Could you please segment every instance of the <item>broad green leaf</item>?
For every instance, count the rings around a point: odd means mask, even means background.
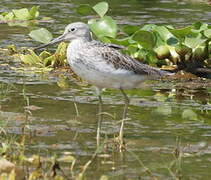
[[[173,37],[172,33],[170,33],[168,29],[166,27],[162,26],[156,26],[154,27],[154,31],[156,31],[164,41],[166,41],[170,38]]]
[[[36,19],[39,15],[39,10],[38,12],[39,6],[34,6],[30,9],[29,13],[30,17],[28,18],[32,19]]]
[[[130,44],[132,45],[127,46],[127,50],[128,54],[134,58],[137,58],[139,56],[138,45],[134,44]]]
[[[113,38],[109,38],[110,42],[114,44],[125,46],[128,46],[130,43],[130,39],[132,38],[129,37],[125,37],[127,38],[119,39]]]
[[[198,46],[199,46],[206,41],[206,39],[192,38],[186,37],[184,43],[185,45],[193,49],[197,47]]]
[[[178,29],[169,29],[170,32],[175,36],[180,39],[184,38],[186,36],[191,33],[192,27],[190,26],[187,27]]]
[[[158,47],[162,45],[166,45],[166,43],[163,38],[160,38],[162,37],[158,34],[160,33],[157,33],[155,30],[153,33],[155,37],[156,41],[156,45],[154,46]]]
[[[105,16],[99,20],[93,19],[92,18],[89,22],[88,20],[88,24],[93,33],[98,37],[102,37],[105,36],[115,38],[117,33],[117,26],[116,22],[112,18],[108,16]]]
[[[200,22],[197,22],[193,24],[193,28],[192,31],[195,32],[200,32],[207,29],[208,28],[208,24]]]
[[[132,39],[136,41],[142,46],[144,47],[142,48],[149,49],[153,49],[153,48],[155,45],[155,37],[153,33],[148,31],[142,30],[140,30],[136,32],[132,37]]]
[[[76,12],[79,14],[84,16],[93,14],[94,13],[93,9],[90,5],[86,4],[83,4],[81,5],[76,8]]]
[[[49,41],[53,38],[51,33],[46,29],[44,28],[39,28],[41,29],[34,30],[30,32],[29,36],[36,41],[43,43],[46,43],[51,42]]]
[[[131,35],[133,34],[141,28],[139,26],[131,25],[127,25],[123,27],[123,30],[126,34]]]
[[[95,11],[101,18],[104,17],[104,16],[108,10],[108,6],[109,7],[107,2],[100,2],[94,6],[93,7],[93,8]]]
[[[38,56],[31,50],[29,50],[29,52],[30,54],[25,55],[21,54],[20,57],[21,61],[25,64],[27,64],[31,66],[34,65],[39,65],[42,61],[42,59]]]
[[[148,25],[144,25],[141,29],[143,30],[150,31],[154,30],[155,26],[156,27],[158,26],[154,24],[146,24]]]
[[[4,17],[5,20],[12,20],[14,18],[14,14],[11,12],[7,13],[6,13]]]
[[[177,43],[178,45],[178,41],[179,42],[177,38],[173,37],[172,37],[168,39],[167,42],[168,45],[175,46]]]
[[[208,38],[211,38],[211,29],[208,29],[204,31],[204,35]]]
[[[156,56],[155,52],[151,51],[149,51],[146,57],[146,60],[145,60],[148,64],[153,65],[155,65],[158,61],[157,57]]]
[[[23,9],[13,10],[11,11],[14,13],[15,17],[15,19],[20,20],[29,20],[30,16],[28,9],[24,8]]]

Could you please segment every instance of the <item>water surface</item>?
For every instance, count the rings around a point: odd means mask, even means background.
[[[97,158],[90,166],[86,174],[87,179],[99,179],[102,175],[106,175],[111,179],[148,179],[152,178],[144,169],[140,161],[159,179],[174,179],[168,168],[175,159],[173,151],[176,147],[176,139],[180,138],[182,155],[181,172],[182,179],[210,179],[211,143],[211,108],[210,103],[211,89],[202,87],[190,88],[180,86],[176,83],[156,81],[149,88],[126,91],[131,98],[131,104],[129,108],[129,116],[130,120],[126,122],[125,131],[125,138],[127,150],[122,153],[117,152],[111,148],[106,149],[102,152],[109,155]],[[29,106],[34,106],[36,110],[31,110],[29,129],[31,133],[30,139],[27,143],[27,152],[29,156],[37,153],[44,156],[62,155],[66,152],[71,152],[78,160],[78,164],[83,165],[90,159],[96,149],[96,136],[98,100],[91,86],[81,86],[74,79],[70,78],[69,83],[69,88],[63,89],[58,86],[58,78],[52,75],[39,75],[31,73],[19,73],[9,68],[16,65],[11,57],[0,56],[1,103],[0,122],[6,122],[10,134],[21,136],[24,123],[26,100],[23,96],[29,97]],[[163,24],[170,24],[176,26],[183,26],[199,20],[210,24],[210,6],[204,4],[190,3],[183,1],[170,1],[166,0],[154,1],[122,0],[124,1],[109,1],[111,9],[108,13],[115,18],[119,24],[146,24],[150,23]],[[80,3],[89,3],[94,5],[97,1],[64,1],[43,0],[42,2],[3,0],[0,6],[1,11],[6,11],[15,8],[30,7],[34,5],[40,5],[41,16],[49,16],[55,19],[54,23],[39,25],[48,28],[56,35],[60,34],[66,24],[75,21],[82,21],[86,22],[89,17],[83,17],[76,14],[73,9]],[[121,118],[123,107],[123,98],[118,90],[104,90],[103,97],[104,102],[103,111],[112,114],[104,117],[102,128],[103,136],[111,140],[118,134],[119,126],[118,122]],[[5,25],[0,25],[0,46],[4,47],[9,44],[28,47],[35,46],[35,42],[29,41],[27,34],[29,29],[20,27],[9,27]],[[79,112],[79,116],[76,115],[75,102]]]

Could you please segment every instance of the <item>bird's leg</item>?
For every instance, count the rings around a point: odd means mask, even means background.
[[[103,104],[102,100],[101,93],[100,89],[97,89],[98,96],[99,102],[98,117],[98,121],[97,134],[97,138],[96,136],[97,142],[97,149],[100,145],[100,135],[101,125],[103,117],[102,112],[102,104]]]
[[[124,142],[123,141],[123,137],[124,125],[124,121],[125,121],[127,117],[128,107],[130,101],[128,97],[122,88],[120,88],[120,90],[124,97],[124,100],[125,104],[123,113],[122,120],[119,133],[120,147],[121,150],[123,147]]]

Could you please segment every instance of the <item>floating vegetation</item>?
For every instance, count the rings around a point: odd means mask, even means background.
[[[116,22],[112,17],[106,15],[109,8],[108,3],[104,2],[101,2],[92,7],[86,4],[80,5],[76,10],[76,12],[82,15],[89,15],[96,14],[100,17],[88,20],[88,25],[95,36],[100,40],[104,42],[116,44],[124,46],[123,52],[145,63],[155,66],[159,66],[166,70],[175,71],[184,70],[200,76],[208,77],[211,72],[211,61],[210,57],[211,51],[211,26],[205,23],[198,22],[193,24],[193,25],[182,28],[175,28],[172,26],[150,24],[142,26],[125,25],[125,26],[119,28]],[[37,41],[44,43],[48,43],[52,38],[52,34],[42,27],[41,29],[35,30],[30,33],[30,37]]]
[[[50,22],[51,18],[47,17],[45,17],[41,20],[38,20],[39,14],[39,6],[34,6],[30,9],[25,8],[19,9],[14,9],[8,12],[6,12],[0,13],[0,24],[6,23],[7,24],[10,26],[21,26],[25,27],[33,25],[34,23],[38,23],[40,21],[44,22],[46,21]]]

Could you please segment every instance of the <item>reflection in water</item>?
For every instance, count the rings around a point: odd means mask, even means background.
[[[163,178],[169,177],[168,171],[164,170],[166,165],[175,159],[172,152],[176,145],[176,137],[181,137],[182,147],[188,158],[184,157],[184,168],[183,177],[189,177],[191,173],[189,169],[193,170],[198,174],[203,173],[196,167],[208,164],[209,158],[205,156],[210,154],[210,144],[211,128],[209,120],[210,115],[210,94],[208,90],[191,90],[177,89],[176,91],[168,88],[160,89],[163,85],[159,83],[153,85],[153,89],[151,88],[144,90],[133,90],[128,92],[132,100],[129,111],[129,116],[130,120],[126,122],[125,133],[127,148],[130,153],[124,152],[123,156],[115,152],[105,158],[100,158],[92,165],[86,175],[91,179],[93,178],[92,171],[98,171],[95,177],[99,177],[103,174],[108,174],[113,177],[138,178],[139,176],[148,177],[147,172],[141,175],[139,171],[141,167],[136,157],[140,158],[144,165],[157,173]],[[55,82],[49,84],[31,85],[25,85],[26,96],[30,99],[30,109],[32,114],[29,118],[30,122],[30,129],[27,131],[31,138],[32,143],[29,147],[29,153],[36,153],[38,149],[45,154],[46,150],[51,154],[56,153],[61,154],[66,151],[71,152],[78,158],[83,165],[92,155],[95,150],[96,144],[95,138],[97,123],[97,99],[93,92],[91,87],[82,87],[72,84],[71,88],[67,90],[63,90],[58,87]],[[25,102],[22,92],[23,85],[16,85],[8,90],[6,97],[2,98],[1,113],[1,118],[7,122],[8,131],[13,134],[21,134],[25,116],[24,111]],[[108,139],[112,139],[114,135],[118,135],[119,127],[118,121],[121,117],[123,103],[121,95],[118,91],[108,90],[104,92],[104,110],[113,116],[105,116],[102,127],[103,133]],[[74,103],[75,98],[79,113],[77,117]],[[111,149],[107,147],[104,153],[110,154]],[[197,166],[193,163],[198,159]]]

